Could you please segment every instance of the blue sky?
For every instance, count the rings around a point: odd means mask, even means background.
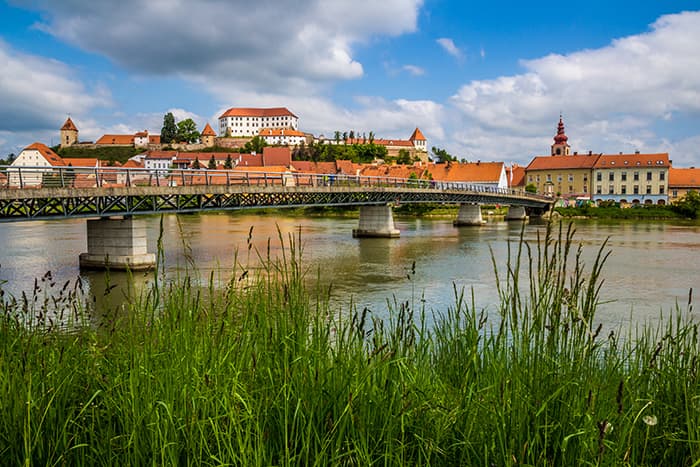
[[[15,0],[0,3],[0,158],[34,142],[57,143],[59,127],[69,114],[80,130],[80,140],[94,140],[106,133],[159,132],[164,113],[172,111],[178,119],[192,117],[202,128],[207,121],[216,129],[216,117],[228,107],[286,106],[300,117],[301,130],[331,136],[335,130],[373,131],[378,137],[407,138],[418,125],[432,146],[442,147],[460,158],[526,163],[535,155],[548,153],[561,111],[574,152],[669,152],[676,166],[700,166],[700,3],[696,1],[654,1],[520,2],[468,2],[452,0],[272,0],[244,1],[124,0],[117,2],[86,0]]]

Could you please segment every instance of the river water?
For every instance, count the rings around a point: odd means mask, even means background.
[[[361,309],[366,307],[376,314],[386,313],[387,301],[408,302],[416,308],[424,303],[427,310],[444,311],[454,303],[454,289],[473,292],[477,306],[493,312],[497,302],[492,255],[501,271],[505,266],[508,247],[516,248],[522,226],[520,222],[490,221],[482,227],[453,227],[450,219],[396,218],[396,226],[402,232],[399,239],[354,239],[350,232],[357,227],[357,219],[332,217],[294,217],[281,215],[228,212],[163,217],[163,243],[166,277],[175,277],[190,261],[196,265],[196,276],[205,284],[213,272],[216,279],[224,281],[230,277],[234,258],[245,265],[256,264],[255,255],[281,256],[280,235],[287,244],[291,236],[301,243],[303,263],[308,271],[309,281],[330,289],[333,304],[340,309],[348,309],[351,303]],[[700,225],[662,222],[610,222],[576,221],[575,242],[583,244],[586,264],[591,265],[598,250],[606,239],[611,254],[603,270],[602,304],[596,317],[610,326],[658,319],[660,311],[669,312],[677,303],[685,310],[691,289],[700,290]],[[72,220],[7,223],[0,227],[0,286],[7,293],[17,296],[23,291],[31,295],[36,279],[44,290],[50,281],[59,289],[65,281],[81,278],[99,306],[111,306],[152,283],[153,273],[134,273],[131,288],[126,273],[81,271],[78,266],[78,255],[87,249],[85,220]],[[145,217],[149,231],[149,250],[155,251],[160,229],[160,216]],[[526,223],[523,232],[526,240],[533,242],[546,231],[543,223]],[[41,282],[41,278],[50,270],[52,279]],[[105,287],[112,289],[105,299]]]

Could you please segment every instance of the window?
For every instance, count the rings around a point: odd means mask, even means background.
[[[587,187],[585,184],[583,187],[583,192],[586,193],[587,193]]]
[[[639,181],[639,172],[634,172],[633,175],[633,180],[635,181]]]
[[[610,184],[612,185],[609,185],[609,192],[607,193],[611,194],[614,194],[614,185]]]
[[[574,193],[574,187],[571,185],[569,185],[569,193]]]
[[[639,185],[634,185],[633,189],[633,193],[635,194],[639,194]]]
[[[560,175],[557,176],[557,181],[560,182],[562,181],[562,176]]]
[[[596,194],[601,194],[602,192],[602,187],[601,185],[597,185],[596,190]]]
[[[541,182],[540,181],[540,176],[538,175],[537,174],[536,179],[537,183]]]
[[[528,179],[529,182],[533,182],[533,176],[530,175]]]
[[[552,181],[552,177],[551,174],[547,174],[547,182],[551,182]]]
[[[646,194],[650,194],[652,193],[652,189],[651,185],[647,185],[646,188]]]
[[[627,173],[625,172],[621,172],[621,181],[626,181],[627,179]]]
[[[602,174],[601,172],[597,172],[596,176],[596,180],[598,181],[602,181]]]
[[[678,191],[679,190],[675,189],[673,190],[672,191],[672,195],[674,198],[678,197]]]
[[[647,181],[651,181],[652,179],[652,172],[648,171],[646,174],[646,179]]]
[[[574,177],[573,174],[568,174],[568,180],[569,182],[573,182],[574,181]],[[585,181],[585,178],[584,179]]]
[[[664,194],[664,189],[665,189],[664,185],[659,185],[659,194]]]
[[[665,173],[666,172],[662,171],[660,172],[659,173],[659,180],[661,181],[665,180]]]
[[[626,190],[626,185],[622,185],[621,188],[621,194],[625,194],[627,193]]]
[[[609,181],[614,181],[614,172],[610,172],[609,175]]]

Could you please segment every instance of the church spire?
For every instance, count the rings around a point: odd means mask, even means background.
[[[552,155],[570,155],[570,147],[567,142],[568,138],[565,132],[565,128],[562,115],[560,113],[560,117],[557,128],[557,133],[554,137],[554,143],[551,148],[552,148]]]

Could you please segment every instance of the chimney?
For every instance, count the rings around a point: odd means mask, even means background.
[[[589,151],[588,155],[591,156],[592,154],[592,150],[589,150]]]
[[[637,150],[636,149],[635,154],[640,154],[640,152],[641,151]]]
[[[576,151],[574,151],[574,155],[578,155],[578,152]]]

